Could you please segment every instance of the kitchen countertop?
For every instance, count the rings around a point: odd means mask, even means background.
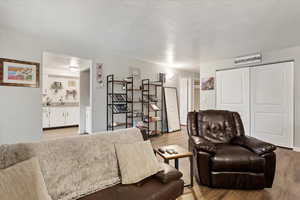
[[[54,103],[49,105],[43,104],[43,107],[79,107],[79,103],[68,103],[62,104],[58,103]]]

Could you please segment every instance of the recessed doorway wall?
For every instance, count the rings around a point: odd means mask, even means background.
[[[64,55],[48,52],[44,52],[43,57],[42,86],[43,122],[44,135],[66,135],[64,136],[76,135],[86,133],[86,112],[85,112],[90,105],[90,68],[92,63],[90,60]]]

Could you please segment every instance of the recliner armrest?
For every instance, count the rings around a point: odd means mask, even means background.
[[[204,138],[199,136],[191,136],[190,139],[192,142],[194,147],[198,150],[204,151],[211,154],[215,154],[217,149],[216,150],[216,146],[212,143]]]
[[[173,167],[167,164],[163,163],[161,165],[163,170],[154,175],[154,177],[158,179],[161,183],[166,184],[172,181],[175,181],[180,179],[183,175],[182,173]]]
[[[267,153],[272,152],[276,149],[276,146],[272,144],[264,142],[255,138],[247,136],[238,136],[240,137],[235,137],[232,141],[233,144],[239,145],[248,149],[259,155],[262,155]]]

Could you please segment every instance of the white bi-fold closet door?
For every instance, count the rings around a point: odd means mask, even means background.
[[[240,68],[236,69],[221,71],[217,71],[216,75],[217,101],[216,105],[217,109],[235,111],[239,113],[242,119],[244,126],[246,135],[250,135],[250,109],[249,105],[250,95],[249,91],[250,89],[249,82],[250,84],[249,75],[250,73],[249,68]]]
[[[226,109],[236,111],[240,113],[247,133],[254,137],[280,146],[293,148],[294,123],[293,102],[294,97],[293,90],[294,86],[293,75],[293,62],[281,62],[283,63],[270,64],[252,67],[221,71],[217,71],[217,109]],[[248,84],[248,88],[244,86]]]

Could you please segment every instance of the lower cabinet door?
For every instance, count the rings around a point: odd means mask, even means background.
[[[69,126],[74,125],[78,125],[79,123],[79,107],[70,107],[66,108],[66,125]]]
[[[66,115],[65,108],[63,107],[52,107],[50,111],[50,127],[57,127],[66,126]]]
[[[43,117],[42,115],[43,119],[42,122],[43,120],[43,128],[49,128],[50,126],[50,113],[48,108],[43,108]]]

